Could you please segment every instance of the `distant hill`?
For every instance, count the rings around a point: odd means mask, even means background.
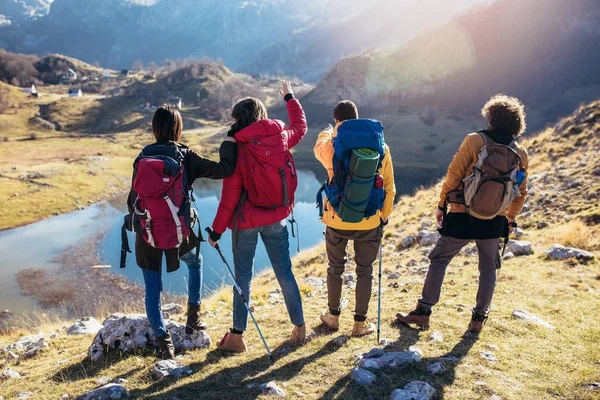
[[[55,0],[50,4],[39,0],[38,9],[44,11],[25,21],[0,27],[0,46],[14,52],[39,54],[60,53],[115,69],[129,68],[137,60],[160,63],[167,59],[179,59],[188,57],[221,59],[229,68],[252,74],[272,74],[282,72],[287,75],[316,82],[325,70],[334,64],[342,57],[358,52],[401,43],[428,27],[445,21],[480,0],[429,0],[426,8],[419,0],[372,0],[354,1],[350,7],[346,0],[307,0],[303,2],[271,0],[256,1],[232,0],[85,0]]]
[[[331,109],[341,99],[351,99],[358,104],[361,116],[379,118],[385,123],[386,139],[392,150],[397,174],[404,189],[409,191],[426,182],[435,180],[443,174],[449,161],[466,133],[485,128],[485,122],[479,115],[480,108],[489,97],[500,92],[518,96],[526,104],[528,132],[543,128],[582,103],[600,97],[600,18],[600,2],[593,0],[498,0],[487,7],[476,10],[449,23],[432,29],[428,32],[393,50],[371,51],[343,59],[330,69],[303,100],[310,123],[317,129],[332,121]]]

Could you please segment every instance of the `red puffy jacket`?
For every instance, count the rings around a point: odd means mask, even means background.
[[[307,129],[307,124],[304,112],[301,105],[297,99],[290,99],[286,104],[290,124],[288,128],[281,120],[265,119],[261,120],[237,132],[235,136],[239,148],[238,161],[234,173],[223,180],[222,195],[212,227],[215,232],[221,234],[228,228],[233,229],[234,225],[234,214],[243,190],[243,170],[246,164],[245,159],[247,154],[243,144],[255,139],[278,135],[282,141],[287,141],[287,147],[290,149],[297,145],[306,133]],[[292,204],[272,209],[262,208],[252,205],[249,201],[245,201],[237,216],[237,229],[245,229],[273,224],[287,217],[291,212]],[[265,191],[270,190],[266,186]]]

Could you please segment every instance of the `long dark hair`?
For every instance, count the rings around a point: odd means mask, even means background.
[[[182,117],[176,107],[168,104],[162,104],[155,112],[152,122],[152,128],[156,141],[179,141],[182,133]]]
[[[231,115],[234,120],[228,133],[228,136],[234,136],[236,133],[259,120],[268,118],[267,110],[261,100],[251,97],[247,97],[240,100],[233,106]]]

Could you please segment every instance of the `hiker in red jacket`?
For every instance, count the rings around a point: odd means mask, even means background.
[[[262,239],[283,294],[288,313],[294,327],[290,337],[290,342],[301,343],[305,341],[306,334],[300,293],[293,273],[289,250],[289,239],[286,221],[292,210],[297,179],[293,161],[289,150],[300,142],[307,130],[305,115],[299,101],[295,98],[289,81],[283,81],[281,94],[286,102],[290,125],[286,126],[281,120],[268,119],[266,108],[259,99],[248,97],[237,102],[231,111],[234,121],[228,135],[234,136],[239,147],[238,162],[234,173],[223,181],[222,196],[208,242],[214,246],[227,228],[232,229],[232,241],[235,271],[235,278],[245,297],[249,302],[255,252],[259,233]],[[247,327],[248,312],[241,297],[234,290],[233,307],[233,327],[225,335],[218,345],[219,349],[237,352],[246,351],[246,345],[242,335]]]

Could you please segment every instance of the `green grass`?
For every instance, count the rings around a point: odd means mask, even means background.
[[[92,365],[85,353],[93,337],[63,337],[54,341],[45,353],[16,365],[4,360],[4,365],[23,373],[25,378],[0,382],[0,390],[8,399],[25,390],[33,391],[38,398],[56,398],[64,394],[75,396],[98,386],[96,382],[102,376],[127,378],[126,386],[133,398],[156,399],[236,398],[243,399],[263,398],[253,385],[274,380],[293,398],[388,398],[393,390],[413,380],[426,380],[438,390],[440,399],[486,399],[495,394],[504,399],[598,399],[598,392],[587,388],[591,383],[600,381],[600,305],[597,298],[600,288],[600,265],[598,261],[600,226],[592,223],[585,224],[590,238],[585,247],[596,254],[596,260],[585,264],[547,260],[543,252],[556,241],[566,217],[581,221],[591,212],[598,212],[596,202],[578,211],[567,203],[554,202],[551,219],[541,201],[558,188],[562,182],[547,159],[548,146],[563,153],[564,175],[577,171],[584,184],[568,194],[573,200],[582,197],[589,190],[599,190],[598,181],[578,162],[587,159],[590,166],[598,165],[600,141],[589,129],[596,129],[592,122],[569,140],[586,139],[579,148],[562,139],[570,126],[566,122],[563,130],[545,132],[523,142],[532,152],[530,173],[537,176],[532,185],[536,193],[527,202],[531,215],[520,220],[527,230],[523,239],[533,242],[534,254],[507,260],[503,263],[489,319],[480,335],[465,334],[476,292],[478,275],[476,256],[458,255],[448,269],[440,303],[435,308],[429,332],[421,332],[394,323],[396,312],[411,310],[420,294],[424,272],[414,273],[409,265],[413,259],[419,269],[428,265],[421,262],[425,251],[419,247],[399,251],[397,245],[401,238],[416,231],[424,223],[432,224],[439,185],[400,197],[386,231],[383,256],[382,336],[394,342],[388,350],[402,350],[416,344],[423,352],[422,362],[409,366],[376,371],[377,382],[366,389],[350,381],[349,375],[355,356],[376,346],[375,337],[353,338],[340,347],[331,340],[351,332],[354,291],[345,287],[343,293],[349,304],[342,314],[340,332],[330,333],[319,327],[319,315],[326,307],[326,288],[316,289],[302,281],[307,276],[326,277],[326,259],[322,245],[302,253],[292,262],[301,288],[308,331],[317,333],[311,342],[301,347],[286,346],[285,341],[291,329],[283,303],[270,303],[268,296],[278,285],[271,271],[261,275],[253,283],[254,313],[275,356],[275,364],[269,362],[252,324],[245,335],[249,348],[248,353],[230,356],[221,355],[215,348],[187,352],[178,361],[194,370],[193,375],[179,380],[167,379],[156,383],[150,378],[155,359],[149,349],[129,354],[114,353]],[[231,324],[231,288],[224,288],[203,302],[203,317],[210,325],[208,333],[216,342]],[[556,326],[552,330],[518,320],[511,316],[514,309],[525,309]],[[446,370],[433,377],[426,372],[427,364],[446,356],[456,357],[457,361],[444,363]],[[492,351],[500,361],[492,364],[480,357],[482,351]],[[429,342],[431,332],[441,332],[445,338],[441,343]],[[0,337],[1,346],[13,342],[17,334]],[[376,315],[376,295],[371,299],[370,318]],[[37,329],[49,331],[61,326],[53,322]],[[395,281],[387,277],[389,272],[397,272],[401,276]],[[537,229],[539,221],[550,222],[547,228]],[[597,104],[581,114],[600,108]],[[184,315],[178,315],[175,320],[183,321]]]

